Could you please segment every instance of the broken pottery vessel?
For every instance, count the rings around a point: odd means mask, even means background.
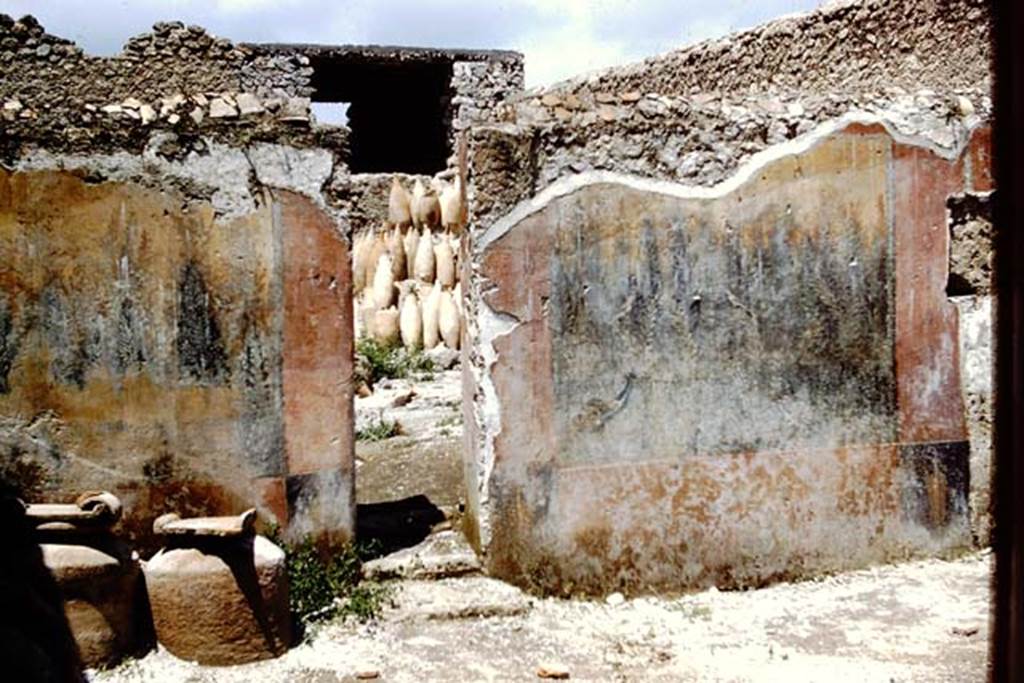
[[[284,552],[270,541],[254,532],[255,509],[236,516],[181,519],[176,515],[165,515],[154,521],[154,532],[165,537],[167,545],[144,565],[157,639],[175,656],[207,665],[232,665],[275,657],[284,653],[291,644],[292,633],[288,599],[288,586]]]
[[[62,593],[65,612],[84,665],[88,667],[110,667],[125,656],[140,654],[152,646],[154,638],[148,603],[137,556],[111,533],[111,527],[121,518],[121,502],[112,494],[105,492],[86,492],[71,504],[31,504],[26,506],[26,519],[33,526],[42,551],[44,563],[54,577]]]

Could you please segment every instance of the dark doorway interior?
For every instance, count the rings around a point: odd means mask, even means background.
[[[425,495],[416,495],[403,499],[377,503],[361,504],[357,506],[357,538],[366,543],[371,544],[374,556],[386,555],[402,548],[414,546],[428,537],[434,526],[446,520],[445,513],[431,502]]]
[[[395,61],[355,59],[349,54],[320,53],[309,56],[313,70],[314,102],[349,102],[347,114],[351,134],[349,144],[349,168],[356,173],[398,172],[432,174],[445,169],[450,150],[449,134],[449,93],[452,71],[451,62]]]

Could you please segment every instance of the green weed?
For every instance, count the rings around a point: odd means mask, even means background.
[[[371,388],[379,379],[391,378],[396,379],[405,378],[415,374],[431,373],[435,370],[433,361],[418,350],[409,350],[399,346],[387,346],[369,337],[356,341],[356,383],[363,382]]]
[[[362,428],[357,430],[355,435],[356,441],[374,442],[380,441],[400,435],[402,432],[400,424],[396,421],[389,420],[379,417],[377,419]]]
[[[269,533],[273,541],[285,550],[289,584],[289,598],[291,613],[302,628],[314,623],[337,617],[344,619],[353,617],[360,621],[367,621],[379,616],[392,593],[391,587],[385,584],[362,580],[361,567],[364,559],[376,555],[375,544],[348,544],[325,559],[310,537],[293,544],[282,541],[276,529]]]

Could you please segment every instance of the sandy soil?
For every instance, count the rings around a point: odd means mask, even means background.
[[[388,681],[499,681],[536,680],[539,666],[565,669],[575,681],[984,681],[987,663],[990,555],[985,551],[951,561],[931,560],[876,568],[745,592],[708,591],[684,596],[625,599],[617,595],[601,601],[535,599],[501,582],[479,577],[397,583],[395,603],[378,621],[366,624],[332,623],[319,628],[308,640],[277,660],[237,667],[207,668],[179,660],[162,650],[94,677],[101,682],[170,681],[281,681],[320,682],[354,680],[358,673]]]
[[[434,505],[449,507],[459,504],[463,488],[462,451],[461,372],[457,366],[453,369],[434,372],[430,381],[402,379],[380,381],[371,396],[355,400],[357,430],[379,419],[399,422],[402,435],[376,442],[356,441],[356,455],[357,499],[360,504],[398,500],[416,495],[425,495]]]

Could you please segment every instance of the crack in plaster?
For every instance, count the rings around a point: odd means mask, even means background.
[[[974,129],[982,123],[976,116],[970,125],[934,127],[925,131],[910,127],[896,113],[882,115],[861,111],[855,111],[823,123],[801,136],[789,141],[772,146],[752,155],[728,178],[712,186],[702,186],[649,178],[611,171],[588,171],[560,178],[529,199],[520,202],[507,213],[492,224],[474,244],[474,252],[479,256],[492,243],[499,239],[521,221],[545,208],[555,200],[588,186],[600,184],[616,184],[633,189],[687,199],[712,199],[727,195],[737,190],[770,163],[785,157],[804,153],[830,136],[853,124],[882,125],[896,142],[926,149],[945,159],[953,159],[960,155]]]
[[[473,367],[478,385],[483,399],[476,402],[476,416],[485,437],[482,447],[476,458],[477,489],[479,496],[477,527],[479,531],[481,547],[486,548],[490,545],[491,531],[489,497],[489,487],[494,464],[494,441],[501,432],[500,404],[491,371],[499,356],[494,345],[499,338],[513,332],[521,323],[514,316],[496,311],[481,298],[478,303],[477,322],[479,333],[482,368]]]

